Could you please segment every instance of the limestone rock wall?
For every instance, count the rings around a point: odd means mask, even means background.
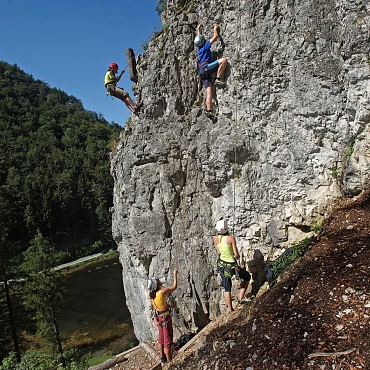
[[[215,222],[222,217],[228,218],[245,265],[252,270],[256,289],[262,280],[261,270],[253,261],[262,261],[281,252],[282,248],[309,235],[310,226],[318,224],[334,200],[344,195],[353,197],[369,187],[370,101],[369,63],[370,35],[370,3],[365,0],[350,1],[346,0],[243,0],[169,1],[167,9],[162,15],[163,29],[149,44],[145,54],[138,56],[137,65],[139,81],[133,88],[136,96],[145,100],[142,112],[127,124],[111,163],[114,181],[113,235],[119,247],[125,293],[138,339],[144,341],[156,336],[149,315],[150,304],[145,282],[148,276],[164,276],[172,283],[172,269],[179,264],[179,287],[175,295],[179,308],[173,317],[176,334],[203,326],[224,310],[222,292],[217,284],[216,259],[212,238]],[[205,35],[211,38],[214,22],[220,23],[222,37],[212,46],[216,56],[227,56],[230,65],[225,74],[226,88],[215,90],[215,109],[218,113],[215,121],[209,120],[203,111],[204,91],[199,92],[193,41],[198,21],[203,22]]]

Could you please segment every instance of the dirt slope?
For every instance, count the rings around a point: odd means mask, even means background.
[[[303,259],[290,268],[283,276],[281,281],[247,307],[224,319],[225,323],[211,331],[203,340],[175,358],[166,368],[170,370],[177,369],[197,370],[218,369],[268,370],[277,369],[303,370],[308,369],[370,369],[370,332],[369,328],[370,306],[370,194],[367,192],[356,200],[340,202],[323,224],[323,232],[318,241],[309,247]]]

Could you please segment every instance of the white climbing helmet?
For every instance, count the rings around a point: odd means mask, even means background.
[[[218,234],[224,234],[228,233],[228,227],[227,220],[222,219],[218,221],[217,220],[216,226],[215,228]]]
[[[204,44],[205,40],[205,39],[204,35],[200,34],[199,34],[195,37],[194,42],[195,46],[200,47]]]
[[[156,290],[158,286],[157,279],[153,277],[148,280],[148,282],[147,287],[149,291],[154,291]]]

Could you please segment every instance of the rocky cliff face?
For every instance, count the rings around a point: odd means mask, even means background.
[[[369,154],[370,136],[370,84],[369,80],[370,4],[365,0],[310,0],[302,2],[291,0],[235,0],[187,1],[168,1],[167,10],[162,14],[163,29],[149,44],[146,53],[138,57],[137,64],[139,81],[134,87],[134,93],[145,101],[142,112],[127,124],[112,160],[112,174],[115,179],[113,221],[113,234],[119,248],[127,303],[138,339],[144,341],[155,336],[149,315],[149,302],[146,281],[149,276],[165,276],[171,284],[174,265],[179,264],[179,288],[175,294],[179,308],[173,319],[177,333],[200,328],[224,310],[222,293],[217,284],[216,255],[212,242],[215,222],[223,216],[229,220],[244,262],[253,274],[255,291],[263,278],[259,264],[289,244],[308,236],[310,227],[318,223],[334,201],[344,195],[354,197],[370,186]],[[203,112],[204,90],[199,91],[196,69],[196,54],[193,44],[196,26],[199,21],[203,23],[205,36],[211,37],[214,22],[220,23],[222,37],[213,45],[214,55],[227,57],[230,64],[225,74],[226,88],[215,90],[216,119],[212,121]]]

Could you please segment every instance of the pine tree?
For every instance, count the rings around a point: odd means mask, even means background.
[[[53,351],[57,351],[62,366],[66,368],[66,362],[64,357],[62,344],[59,332],[55,310],[56,306],[62,301],[64,294],[64,289],[62,276],[60,272],[54,268],[58,263],[59,259],[59,255],[44,236],[38,231],[29,248],[24,253],[24,261],[22,267],[25,275],[23,301],[26,307],[32,310],[37,326],[37,330],[41,337],[45,339],[47,344],[52,344]]]
[[[9,208],[5,198],[3,197],[0,190],[0,228],[1,232],[0,239],[0,326],[2,329],[0,333],[0,359],[7,355],[10,350],[14,350],[17,361],[20,361],[20,351],[19,340],[15,321],[16,321],[12,296],[12,287],[10,281],[16,278],[18,269],[17,256],[19,252],[11,238],[9,236],[9,230],[8,226],[9,218],[8,212]],[[12,349],[10,343],[13,344]]]

